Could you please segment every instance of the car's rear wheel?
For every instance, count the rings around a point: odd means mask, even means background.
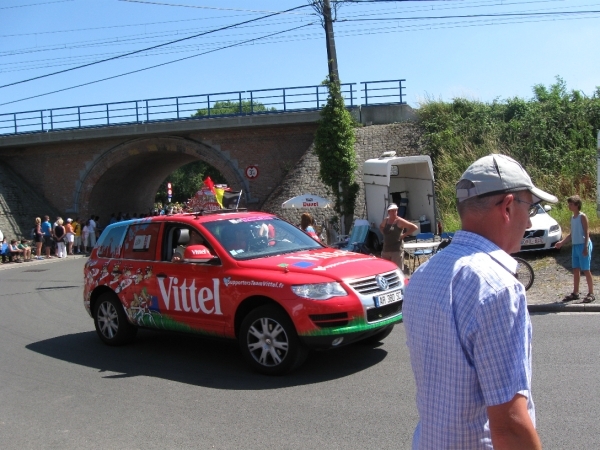
[[[99,296],[98,300],[95,304],[93,313],[95,328],[101,340],[108,345],[122,345],[132,341],[137,333],[137,328],[128,322],[123,306],[117,297],[112,292],[105,292]]]
[[[307,356],[308,351],[299,339],[292,321],[285,312],[275,305],[265,305],[250,312],[243,320],[240,328],[239,337],[240,349],[245,359],[254,370],[267,375],[282,375],[300,366]]]

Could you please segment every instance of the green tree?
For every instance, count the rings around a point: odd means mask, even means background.
[[[219,171],[212,166],[202,161],[196,161],[185,165],[176,170],[166,178],[160,186],[155,198],[155,202],[167,203],[167,183],[171,181],[173,194],[172,199],[173,203],[177,202],[182,203],[194,196],[196,192],[200,189],[207,176],[211,178],[215,184],[222,183],[226,183],[226,181]]]
[[[349,230],[352,223],[359,186],[355,181],[355,172],[357,168],[356,156],[354,146],[355,142],[354,123],[353,118],[345,107],[339,84],[327,78],[324,84],[328,85],[329,93],[327,102],[321,112],[321,117],[315,137],[315,150],[320,162],[320,178],[336,197],[335,210],[342,216],[344,221],[345,231]]]
[[[210,109],[210,116],[240,114],[240,101],[237,102],[228,100],[226,101],[216,101]],[[241,113],[245,114],[261,112],[276,111],[275,107],[268,108],[263,104],[255,101],[251,102],[250,100],[242,100]],[[203,108],[197,110],[191,117],[200,117],[209,115],[209,111],[208,108]]]

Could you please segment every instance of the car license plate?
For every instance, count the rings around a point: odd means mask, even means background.
[[[531,245],[542,244],[544,243],[542,238],[536,237],[534,238],[527,238],[523,239],[521,244],[522,246]]]
[[[378,296],[374,296],[374,299],[376,307],[380,307],[403,300],[403,294],[401,290],[394,291],[384,294]]]

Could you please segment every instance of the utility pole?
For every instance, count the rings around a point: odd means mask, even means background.
[[[309,0],[309,2],[313,8],[322,18],[322,24],[325,30],[326,40],[326,46],[328,63],[329,75],[330,80],[338,83],[340,82],[339,77],[335,44],[333,25],[332,10],[330,0]]]
[[[326,44],[328,63],[329,74],[330,80],[336,83],[340,82],[338,70],[337,57],[336,51],[331,8],[330,0],[323,0],[323,10],[324,24],[326,39]]]

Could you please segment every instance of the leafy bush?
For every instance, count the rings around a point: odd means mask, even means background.
[[[531,176],[535,184],[561,198],[565,198],[576,193],[588,200],[596,197],[596,137],[600,124],[600,87],[589,97],[576,90],[568,91],[564,81],[557,76],[556,83],[548,87],[541,85],[533,86],[533,99],[525,100],[517,97],[502,101],[497,100],[487,103],[458,98],[449,103],[438,101],[429,101],[422,105],[418,111],[421,124],[424,130],[428,151],[434,163],[437,195],[441,215],[447,230],[459,225],[456,213],[455,185],[466,168],[475,160],[490,153],[501,153],[509,155],[521,163]]]

